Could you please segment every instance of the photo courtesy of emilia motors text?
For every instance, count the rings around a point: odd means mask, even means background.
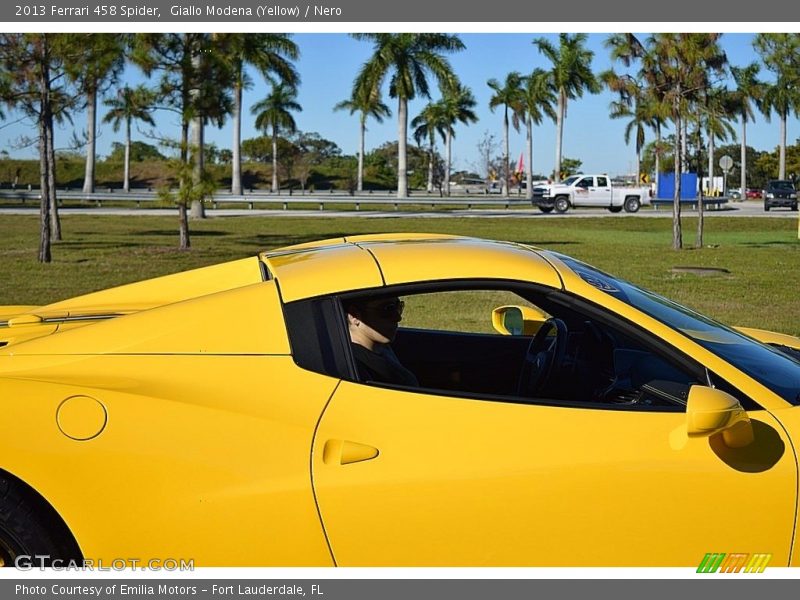
[[[0,5],[0,263],[0,344],[0,598],[22,600],[298,600],[549,598],[776,598],[797,594],[800,562],[800,311],[770,305],[795,295],[800,252],[797,194],[800,172],[800,4],[789,2],[636,1],[333,0],[329,1],[11,0]],[[764,279],[773,283],[757,302],[744,292]],[[747,276],[748,252],[762,252]]]

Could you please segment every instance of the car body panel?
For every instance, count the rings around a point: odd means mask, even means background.
[[[737,330],[755,339],[764,343],[781,345],[798,350],[800,350],[800,338],[791,335],[774,332],[761,329],[744,327],[736,327]]]
[[[288,339],[282,319],[282,310],[275,282],[262,282],[199,297],[128,315],[123,318],[115,318],[94,322],[92,326],[74,329],[51,337],[40,337],[24,343],[10,345],[0,348],[0,354],[27,354],[58,355],[83,354],[290,354]],[[5,369],[0,362],[0,376]]]
[[[735,452],[716,440],[686,438],[685,414],[613,411],[491,402],[368,387],[342,382],[326,410],[315,439],[313,466],[317,497],[332,551],[339,566],[453,566],[457,565],[556,566],[690,566],[699,564],[705,553],[725,548],[773,553],[773,566],[788,565],[796,507],[797,465],[785,432],[767,411],[751,412],[757,441],[747,449]],[[324,451],[327,444],[341,440],[376,448],[379,454],[373,459],[343,465]]]
[[[419,241],[403,245],[378,241],[361,244],[376,257],[387,285],[392,285],[412,282],[457,279],[489,279],[533,281],[549,287],[560,288],[561,282],[555,270],[532,249],[512,243],[496,244],[476,239],[443,239],[428,241]]]
[[[264,253],[261,257],[280,284],[281,295],[284,302],[352,289],[361,289],[381,286],[383,283],[380,272],[374,259],[367,251],[353,244],[344,243],[320,248],[310,248],[293,251]]]
[[[3,443],[3,468],[30,484],[58,511],[79,543],[84,556],[110,564],[112,559],[153,557],[193,560],[197,566],[330,565],[331,560],[314,503],[308,462],[314,427],[337,381],[295,369],[290,356],[171,356],[166,369],[163,356],[126,356],[55,357],[41,365],[32,357],[16,357],[23,363],[12,379],[1,380],[4,399],[17,398],[19,402],[5,402],[0,432]],[[108,423],[98,436],[83,442],[71,439],[59,430],[56,415],[60,405],[77,394],[89,396],[104,405]]]

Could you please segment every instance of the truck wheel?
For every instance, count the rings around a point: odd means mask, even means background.
[[[540,211],[547,214],[553,211],[553,207],[549,206],[540,206],[538,207]]]
[[[561,196],[555,199],[555,211],[558,213],[565,213],[570,207],[570,203],[566,196]]]
[[[610,206],[609,205],[608,210],[613,213],[617,213],[621,212],[623,207],[621,206]]]
[[[640,208],[641,204],[639,198],[634,196],[630,196],[625,199],[624,206],[625,211],[629,213],[633,213],[637,212]]]

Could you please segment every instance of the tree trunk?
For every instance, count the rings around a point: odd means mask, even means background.
[[[408,109],[407,100],[401,96],[398,100],[398,177],[397,198],[408,198],[407,164],[407,131]]]
[[[563,132],[563,125],[566,100],[564,90],[559,90],[557,113],[557,128],[556,149],[555,166],[554,181],[557,183],[561,181],[562,144]]]
[[[279,193],[278,171],[277,152],[277,144],[278,136],[277,125],[273,123],[272,128],[272,176],[271,191],[274,195]]]
[[[746,180],[746,161],[747,163],[746,154],[746,117],[743,113],[742,118],[741,147],[740,158],[741,167],[740,176],[740,197],[742,200],[746,199],[746,191],[747,187]]]
[[[533,198],[533,181],[532,177],[533,171],[533,123],[530,115],[527,116],[526,123],[526,135],[528,159],[528,166],[526,174],[527,198],[532,201]]]
[[[787,114],[780,114],[780,135],[779,158],[779,179],[783,180],[786,179],[786,150],[787,128]]]
[[[366,122],[366,114],[362,113],[360,121],[360,130],[359,149],[358,162],[357,185],[357,191],[362,192],[363,190],[363,180],[364,160],[365,144]]]
[[[683,130],[680,117],[675,117],[675,144],[674,153],[675,155],[673,209],[673,240],[672,245],[673,249],[678,250],[682,249],[681,210],[681,180],[682,166],[681,162],[682,152],[682,136],[681,134]]]
[[[97,100],[97,90],[94,88],[87,91],[87,144],[85,170],[85,176],[83,186],[83,193],[93,193],[95,190],[95,170],[96,148],[96,122]]]
[[[242,95],[242,88],[240,84],[234,86],[234,100],[232,117],[233,121],[232,162],[232,170],[231,193],[234,195],[242,195],[241,166],[241,117]]]
[[[123,189],[126,193],[130,191],[130,164],[131,142],[131,118],[126,118],[126,132],[124,156],[124,172]]]
[[[188,223],[187,206],[182,202],[178,203],[179,217],[179,250],[189,250],[190,246],[189,227]]]
[[[709,137],[708,146],[708,189],[709,195],[713,195],[712,192],[714,183],[713,182],[715,144],[713,135],[710,130],[708,133]],[[701,183],[700,187],[702,190],[702,178],[698,173],[698,178]],[[700,167],[699,151],[698,152],[698,170]]]
[[[185,170],[188,168],[188,136],[189,124],[187,120],[183,118],[181,128],[180,155],[182,173],[179,179],[178,205],[179,213],[179,249],[184,250],[188,250],[190,246],[190,240],[189,225],[187,216],[186,195],[186,186],[190,183],[187,179]]]
[[[655,163],[655,197],[658,198],[660,197],[659,183],[660,169],[660,159],[661,137],[661,129],[660,125],[657,125],[656,138]]]
[[[428,169],[427,186],[427,190],[429,193],[433,191],[434,169],[434,160],[435,144],[433,136],[431,136],[429,147],[429,158]]]
[[[509,144],[509,130],[508,107],[506,104],[504,114],[504,155],[503,159],[504,161],[503,170],[502,193],[505,197],[509,197],[509,185],[510,181],[509,164],[510,159]]]
[[[51,250],[50,199],[49,195],[46,132],[45,123],[49,109],[45,108],[47,100],[45,100],[45,93],[42,89],[41,105],[42,109],[39,116],[39,141],[40,163],[40,241],[38,255],[38,261],[42,263],[50,263],[52,259]]]
[[[50,201],[51,235],[53,240],[62,241],[62,236],[59,211],[57,199],[56,182],[56,166],[54,146],[54,136],[52,110],[48,110],[49,117],[45,122],[46,134],[47,156],[48,186]]]
[[[192,126],[192,151],[194,154],[193,158],[192,179],[193,191],[191,205],[190,218],[195,219],[205,219],[204,196],[198,197],[196,191],[203,190],[204,182],[204,125],[201,117],[193,119]]]
[[[444,177],[446,195],[450,197],[450,177],[452,157],[452,133],[449,125],[446,134],[446,139],[445,143],[446,147],[446,161]]]
[[[700,183],[698,193],[698,215],[697,228],[695,242],[695,248],[703,248],[704,244],[703,235],[704,237],[704,211],[703,198],[702,177],[701,144],[700,127],[698,124],[697,135],[697,148],[698,180]],[[713,135],[709,131],[709,165],[713,169],[713,150],[714,146]],[[712,171],[709,171],[709,189],[711,189]]]

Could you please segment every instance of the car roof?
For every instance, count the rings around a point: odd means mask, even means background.
[[[302,244],[261,253],[261,259],[278,282],[284,302],[356,290],[427,281],[491,279],[531,281],[555,288],[562,288],[559,273],[538,249],[522,244],[440,234],[395,233],[349,236]]]

